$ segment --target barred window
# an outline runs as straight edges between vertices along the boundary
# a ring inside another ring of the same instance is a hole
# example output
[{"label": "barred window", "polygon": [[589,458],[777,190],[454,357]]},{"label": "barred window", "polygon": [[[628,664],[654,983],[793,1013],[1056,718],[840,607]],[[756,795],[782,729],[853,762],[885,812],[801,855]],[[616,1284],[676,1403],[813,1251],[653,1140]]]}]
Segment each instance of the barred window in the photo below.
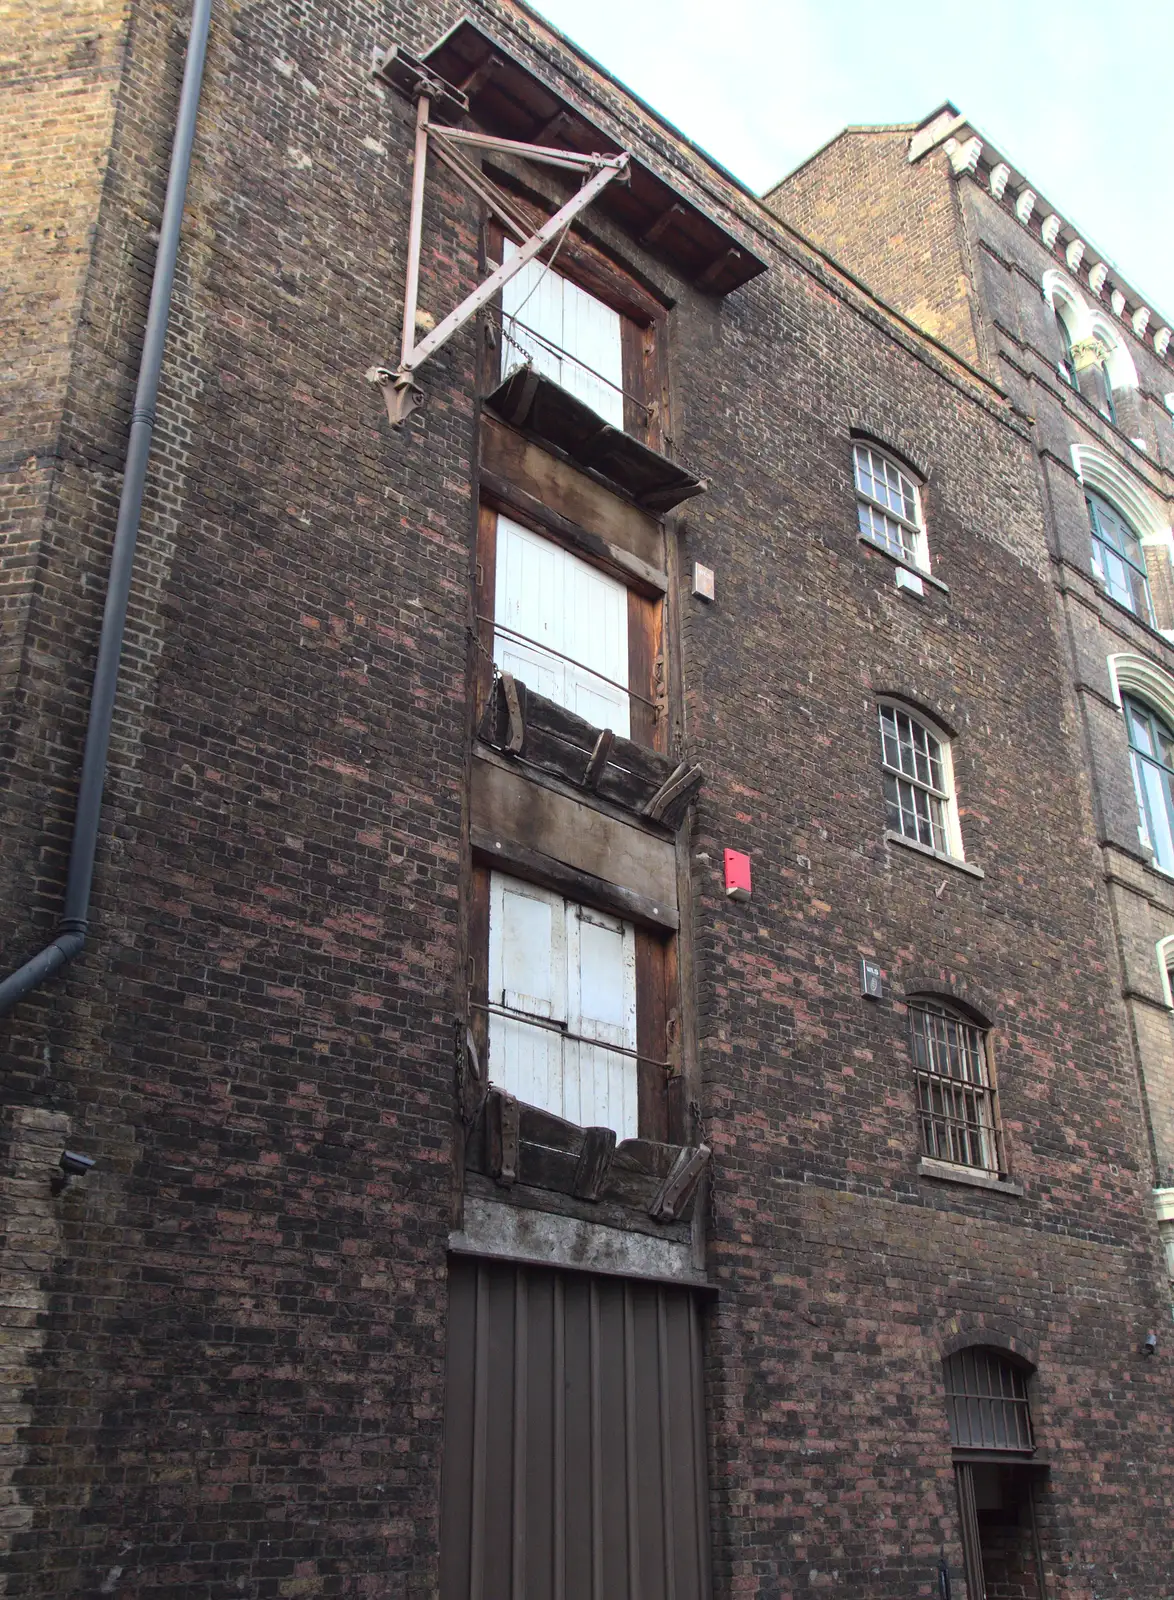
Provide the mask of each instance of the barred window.
[{"label": "barred window", "polygon": [[879,709],[886,824],[896,834],[944,855],[962,859],[963,854],[953,793],[952,768],[948,743],[935,734],[925,723],[897,705],[882,703]]},{"label": "barred window", "polygon": [[953,1009],[925,997],[910,1000],[909,1011],[918,1110],[925,1156],[997,1176],[1001,1169],[995,1100],[987,1054],[985,1031]]},{"label": "barred window", "polygon": [[996,1352],[983,1348],[967,1348],[943,1362],[951,1442],[954,1449],[965,1449],[1032,1452],[1034,1443],[1025,1373]]},{"label": "barred window", "polygon": [[928,561],[919,490],[912,478],[889,458],[867,445],[858,443],[854,448],[854,466],[860,536],[904,562],[928,572]]}]

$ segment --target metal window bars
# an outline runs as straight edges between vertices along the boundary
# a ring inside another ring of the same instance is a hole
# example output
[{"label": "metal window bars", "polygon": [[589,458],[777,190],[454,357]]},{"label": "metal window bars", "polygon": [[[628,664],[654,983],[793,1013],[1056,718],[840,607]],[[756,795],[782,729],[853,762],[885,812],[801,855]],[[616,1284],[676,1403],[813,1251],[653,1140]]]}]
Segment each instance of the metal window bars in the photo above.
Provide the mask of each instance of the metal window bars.
[{"label": "metal window bars", "polygon": [[944,1361],[947,1410],[952,1448],[1027,1453],[1035,1449],[1025,1374],[1016,1366],[993,1350],[979,1347],[964,1349]]},{"label": "metal window bars", "polygon": [[910,1024],[915,1071],[917,1103],[924,1155],[997,1177],[1004,1167],[994,1088],[989,1070],[984,1031],[939,1005],[921,999],[910,1005]]}]

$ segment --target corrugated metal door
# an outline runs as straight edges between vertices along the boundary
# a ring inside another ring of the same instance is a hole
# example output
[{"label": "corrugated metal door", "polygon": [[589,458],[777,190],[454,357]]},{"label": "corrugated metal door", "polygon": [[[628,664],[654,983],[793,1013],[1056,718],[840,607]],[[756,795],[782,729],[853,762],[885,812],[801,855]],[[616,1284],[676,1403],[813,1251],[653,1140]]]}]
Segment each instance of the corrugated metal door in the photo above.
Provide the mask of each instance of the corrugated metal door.
[{"label": "corrugated metal door", "polygon": [[497,533],[494,660],[537,692],[563,706],[598,727],[608,727],[625,739],[630,733],[630,709],[628,693],[628,597],[626,587],[560,547],[499,514]]},{"label": "corrugated metal door", "polygon": [[[501,291],[505,331],[502,355],[502,377],[520,360],[531,361],[537,371],[552,379],[618,429],[623,429],[623,391],[622,325],[619,313],[539,262],[531,260]],[[506,240],[506,256],[513,254],[516,247]]]},{"label": "corrugated metal door", "polygon": [[699,1312],[691,1292],[662,1285],[457,1258],[451,1264],[445,1445],[442,1485],[441,1600],[705,1600],[710,1596],[705,1436]]},{"label": "corrugated metal door", "polygon": [[634,1052],[637,1045],[635,961],[635,932],[632,925],[580,905],[530,883],[496,873],[491,876],[488,967],[490,1004],[515,1014],[491,1011],[489,1022],[489,1073],[492,1082],[524,1101],[581,1124],[611,1127],[621,1140],[638,1134],[638,1076],[635,1058],[606,1046]]}]

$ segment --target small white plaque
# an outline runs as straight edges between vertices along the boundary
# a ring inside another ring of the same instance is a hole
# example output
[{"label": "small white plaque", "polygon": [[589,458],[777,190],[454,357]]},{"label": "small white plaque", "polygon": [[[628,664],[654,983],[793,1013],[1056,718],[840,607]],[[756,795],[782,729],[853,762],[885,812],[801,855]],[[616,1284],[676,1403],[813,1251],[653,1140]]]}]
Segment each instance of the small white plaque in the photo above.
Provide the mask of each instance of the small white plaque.
[{"label": "small white plaque", "polygon": [[896,583],[899,588],[905,589],[919,596],[924,596],[924,583],[920,576],[902,567],[897,567],[896,572]]},{"label": "small white plaque", "polygon": [[715,597],[715,575],[713,570],[699,563],[695,563],[693,569],[692,594],[698,598],[711,603]]}]

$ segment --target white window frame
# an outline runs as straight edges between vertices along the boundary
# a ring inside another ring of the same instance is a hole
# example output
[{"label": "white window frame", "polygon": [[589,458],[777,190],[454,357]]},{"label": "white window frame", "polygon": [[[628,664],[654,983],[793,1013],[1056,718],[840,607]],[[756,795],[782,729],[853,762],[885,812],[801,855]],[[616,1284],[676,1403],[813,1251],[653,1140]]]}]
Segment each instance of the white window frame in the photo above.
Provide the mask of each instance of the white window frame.
[{"label": "white window frame", "polygon": [[920,486],[908,469],[878,446],[866,440],[854,440],[853,445],[853,475],[856,494],[858,534],[861,539],[911,569],[929,575],[930,567]]},{"label": "white window frame", "polygon": [[[490,1081],[525,1102],[582,1126],[610,1126],[621,1140],[639,1136],[635,927],[622,919],[512,876],[494,872],[490,878],[488,973],[489,1027],[488,1069]],[[506,894],[539,903],[550,914],[549,971],[535,974],[535,996],[509,987],[503,935]],[[620,990],[610,1018],[600,1020],[583,991],[585,929],[593,927],[619,938]]]},{"label": "white window frame", "polygon": [[[958,813],[950,737],[931,718],[898,698],[884,697],[878,703],[878,711],[887,835],[945,859],[964,863],[965,857]],[[936,749],[918,750],[916,740],[912,741],[913,764],[904,761],[904,742],[899,735],[901,718],[923,733]],[[920,828],[911,833],[903,824],[906,814],[920,820],[923,815],[915,796],[907,790],[926,795],[932,843],[921,837]],[[894,735],[886,728],[886,714],[895,718],[897,753],[897,764],[889,758]],[[900,827],[893,827],[890,788],[895,789]],[[940,784],[934,783],[932,767],[936,760]],[[917,756],[924,755],[924,768]]]},{"label": "white window frame", "polygon": [[[1138,813],[1138,833],[1141,844],[1150,851],[1155,868],[1169,876],[1174,876],[1174,768],[1163,761],[1157,753],[1147,751],[1134,741],[1133,723],[1138,713],[1142,713],[1147,722],[1152,718],[1171,734],[1174,730],[1161,710],[1126,688],[1122,695],[1122,709],[1125,721],[1130,764]],[[1161,792],[1162,816],[1167,847],[1164,861],[1155,842],[1153,786],[1156,782]]]}]

